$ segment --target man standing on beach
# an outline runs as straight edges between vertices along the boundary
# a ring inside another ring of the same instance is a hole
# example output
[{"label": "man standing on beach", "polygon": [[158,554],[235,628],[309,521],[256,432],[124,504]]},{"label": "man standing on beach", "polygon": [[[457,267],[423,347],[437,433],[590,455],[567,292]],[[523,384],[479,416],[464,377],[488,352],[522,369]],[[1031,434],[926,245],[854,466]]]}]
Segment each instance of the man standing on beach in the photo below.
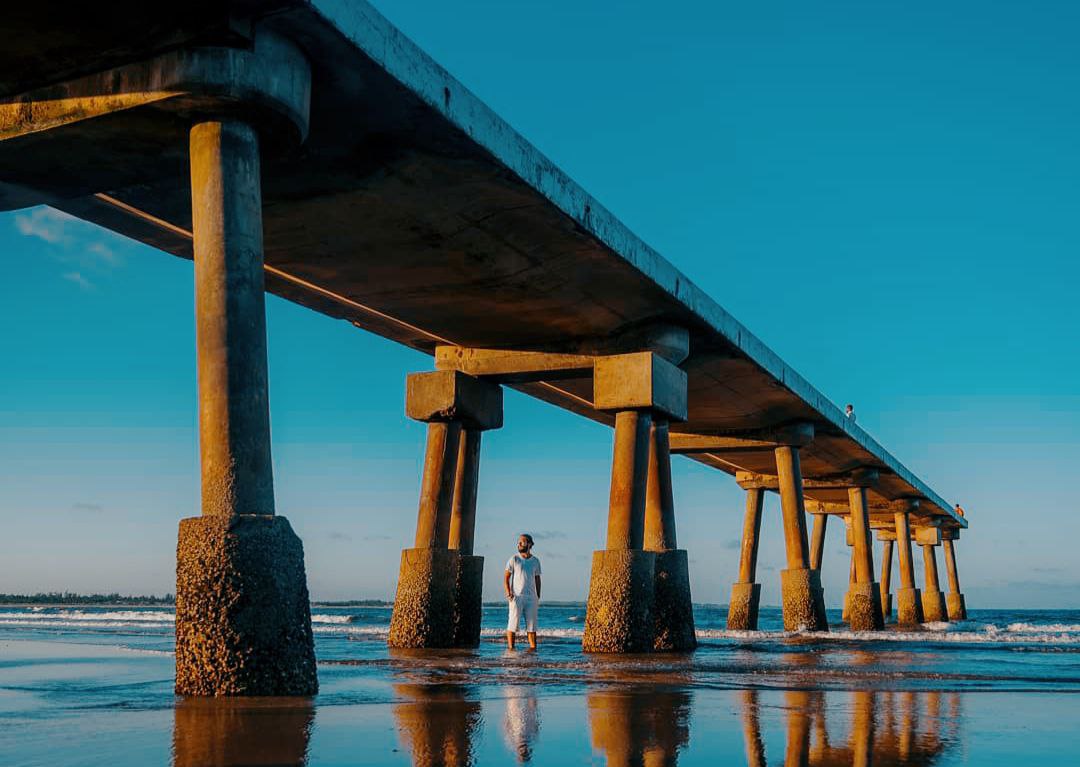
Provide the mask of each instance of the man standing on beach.
[{"label": "man standing on beach", "polygon": [[530,534],[521,534],[518,541],[518,553],[508,560],[504,576],[504,584],[509,606],[509,618],[506,635],[508,649],[514,650],[516,633],[523,617],[526,624],[526,630],[530,648],[535,650],[537,645],[536,634],[536,622],[541,589],[541,569],[539,559],[532,555],[533,539]]}]

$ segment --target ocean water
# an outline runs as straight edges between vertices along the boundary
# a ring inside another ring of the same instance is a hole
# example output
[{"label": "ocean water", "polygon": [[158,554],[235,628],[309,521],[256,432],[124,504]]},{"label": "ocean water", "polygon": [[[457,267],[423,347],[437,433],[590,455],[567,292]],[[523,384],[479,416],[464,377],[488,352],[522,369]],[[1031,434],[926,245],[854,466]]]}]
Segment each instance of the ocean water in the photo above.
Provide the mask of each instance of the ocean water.
[{"label": "ocean water", "polygon": [[584,605],[546,604],[540,608],[540,650],[507,652],[503,643],[506,607],[486,606],[481,647],[466,651],[390,651],[386,644],[390,607],[312,608],[321,690],[316,699],[209,701],[175,699],[172,693],[173,612],[168,608],[54,607],[0,607],[0,765],[105,764],[239,765],[244,764],[713,764],[719,755],[736,764],[873,764],[946,764],[1080,763],[1080,611],[973,610],[967,622],[871,633],[849,632],[832,611],[833,632],[786,635],[778,609],[763,608],[759,632],[728,632],[724,607],[700,605],[695,608],[700,649],[687,655],[587,656],[580,649]]}]

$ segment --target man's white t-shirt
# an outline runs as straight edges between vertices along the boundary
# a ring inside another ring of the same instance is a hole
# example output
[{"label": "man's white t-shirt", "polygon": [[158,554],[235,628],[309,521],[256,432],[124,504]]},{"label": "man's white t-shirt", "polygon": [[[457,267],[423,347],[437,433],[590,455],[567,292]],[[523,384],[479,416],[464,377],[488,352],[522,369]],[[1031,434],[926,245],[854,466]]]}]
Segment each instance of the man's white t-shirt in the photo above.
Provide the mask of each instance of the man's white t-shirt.
[{"label": "man's white t-shirt", "polygon": [[512,573],[511,582],[511,588],[514,595],[528,598],[537,599],[535,576],[541,575],[541,568],[539,559],[534,555],[526,558],[519,555],[515,555],[508,560],[505,570]]}]

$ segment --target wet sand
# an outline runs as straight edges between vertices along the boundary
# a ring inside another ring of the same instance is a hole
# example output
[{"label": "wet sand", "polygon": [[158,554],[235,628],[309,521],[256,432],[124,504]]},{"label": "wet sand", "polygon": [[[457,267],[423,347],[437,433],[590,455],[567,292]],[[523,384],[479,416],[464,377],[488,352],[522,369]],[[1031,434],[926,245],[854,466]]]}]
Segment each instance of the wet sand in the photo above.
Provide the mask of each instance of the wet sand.
[{"label": "wet sand", "polygon": [[889,683],[838,690],[832,684],[808,685],[803,675],[787,690],[779,678],[716,684],[644,659],[599,664],[588,675],[560,680],[541,654],[505,656],[508,673],[497,680],[470,672],[467,654],[393,654],[382,663],[321,663],[322,691],[317,699],[177,699],[172,694],[172,658],[167,654],[62,642],[0,640],[0,764],[7,765],[373,765],[653,765],[774,764],[797,765],[999,765],[1072,763],[1079,743],[1080,697],[1071,692],[971,691],[928,682],[919,689],[895,689]]}]

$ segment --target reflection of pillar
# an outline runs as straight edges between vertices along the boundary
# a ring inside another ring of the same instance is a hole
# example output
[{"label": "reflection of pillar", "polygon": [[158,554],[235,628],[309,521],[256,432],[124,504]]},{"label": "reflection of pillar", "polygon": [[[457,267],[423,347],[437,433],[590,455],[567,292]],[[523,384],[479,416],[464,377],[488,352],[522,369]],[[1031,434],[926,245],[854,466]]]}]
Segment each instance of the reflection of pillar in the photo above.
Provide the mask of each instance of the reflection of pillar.
[{"label": "reflection of pillar", "polygon": [[936,557],[936,546],[932,544],[922,544],[922,548],[924,564],[924,588],[922,596],[922,605],[925,622],[934,622],[947,621],[947,610],[944,597],[939,587]]},{"label": "reflection of pillar", "polygon": [[627,767],[641,765],[645,767],[673,767],[677,764],[678,752],[688,743],[689,735],[690,695],[684,692],[658,692],[650,688],[630,691],[590,692],[587,699],[588,717],[593,749],[604,753],[607,767]]},{"label": "reflection of pillar", "polygon": [[310,733],[315,716],[315,709],[311,700],[306,698],[283,698],[273,699],[185,698],[177,701],[174,711],[173,752],[173,767],[232,767],[236,765],[267,766],[306,765]]},{"label": "reflection of pillar", "polygon": [[414,767],[462,767],[473,764],[472,742],[474,733],[481,720],[481,703],[467,699],[464,689],[458,686],[410,684],[396,684],[394,688],[403,701],[393,705],[394,717],[402,743],[410,750]]},{"label": "reflection of pillar", "polygon": [[671,477],[669,427],[667,420],[657,416],[651,426],[645,514],[644,550],[655,552],[653,611],[654,631],[654,649],[658,651],[684,651],[694,649],[696,640],[688,570],[687,552],[677,547],[674,504]]},{"label": "reflection of pillar", "polygon": [[734,630],[757,630],[760,595],[760,584],[755,582],[764,492],[761,488],[746,489],[746,506],[741,543],[738,581],[733,585],[726,628]]},{"label": "reflection of pillar", "polygon": [[189,132],[195,280],[203,516],[181,521],[177,553],[176,647],[176,693],[190,695],[307,695],[318,691],[302,545],[285,518],[275,516],[270,444],[264,293],[259,140],[255,129],[242,121],[199,122]]},{"label": "reflection of pillar", "polygon": [[898,745],[898,754],[902,763],[909,763],[916,745],[915,738],[918,725],[918,705],[917,694],[913,692],[903,692],[902,697],[902,709]]},{"label": "reflection of pillar", "polygon": [[828,629],[819,572],[810,568],[802,480],[798,446],[783,445],[774,449],[781,500],[787,563],[787,569],[781,572],[782,603],[785,629],[791,631],[800,630],[823,631]]},{"label": "reflection of pillar", "polygon": [[899,563],[900,587],[897,593],[897,622],[901,625],[917,625],[923,622],[921,595],[915,584],[914,568],[910,536],[909,511],[896,512],[894,517]]},{"label": "reflection of pillar", "polygon": [[452,370],[410,374],[407,379],[406,414],[412,419],[427,423],[427,438],[418,509],[414,548],[403,550],[388,642],[394,648],[433,648],[477,645],[479,641],[483,558],[472,555],[475,526],[475,512],[481,430],[501,428],[503,418],[502,387]]},{"label": "reflection of pillar", "polygon": [[785,706],[787,719],[787,737],[784,763],[785,767],[808,767],[809,763],[810,715],[810,693],[803,691],[789,690],[784,693]]},{"label": "reflection of pillar", "polygon": [[960,590],[953,540],[951,536],[943,538],[942,545],[944,553],[949,584],[949,591],[946,598],[948,618],[952,621],[959,621],[967,619],[965,599]]},{"label": "reflection of pillar", "polygon": [[853,713],[851,737],[852,767],[871,767],[873,754],[874,725],[875,693],[867,691],[852,692],[852,707]]},{"label": "reflection of pillar", "polygon": [[741,701],[743,729],[747,767],[766,767],[766,754],[761,732],[759,711],[758,690],[748,689],[741,692]]},{"label": "reflection of pillar", "polygon": [[855,567],[856,583],[850,587],[850,597],[848,601],[848,619],[851,629],[858,631],[882,629],[882,611],[879,586],[873,582],[873,569],[872,544],[866,487],[853,487],[848,490],[853,544],[853,560]]},{"label": "reflection of pillar", "polygon": [[891,578],[893,554],[893,540],[882,540],[882,570],[880,582],[880,597],[882,609],[882,617],[883,623],[887,623],[891,616]]}]

